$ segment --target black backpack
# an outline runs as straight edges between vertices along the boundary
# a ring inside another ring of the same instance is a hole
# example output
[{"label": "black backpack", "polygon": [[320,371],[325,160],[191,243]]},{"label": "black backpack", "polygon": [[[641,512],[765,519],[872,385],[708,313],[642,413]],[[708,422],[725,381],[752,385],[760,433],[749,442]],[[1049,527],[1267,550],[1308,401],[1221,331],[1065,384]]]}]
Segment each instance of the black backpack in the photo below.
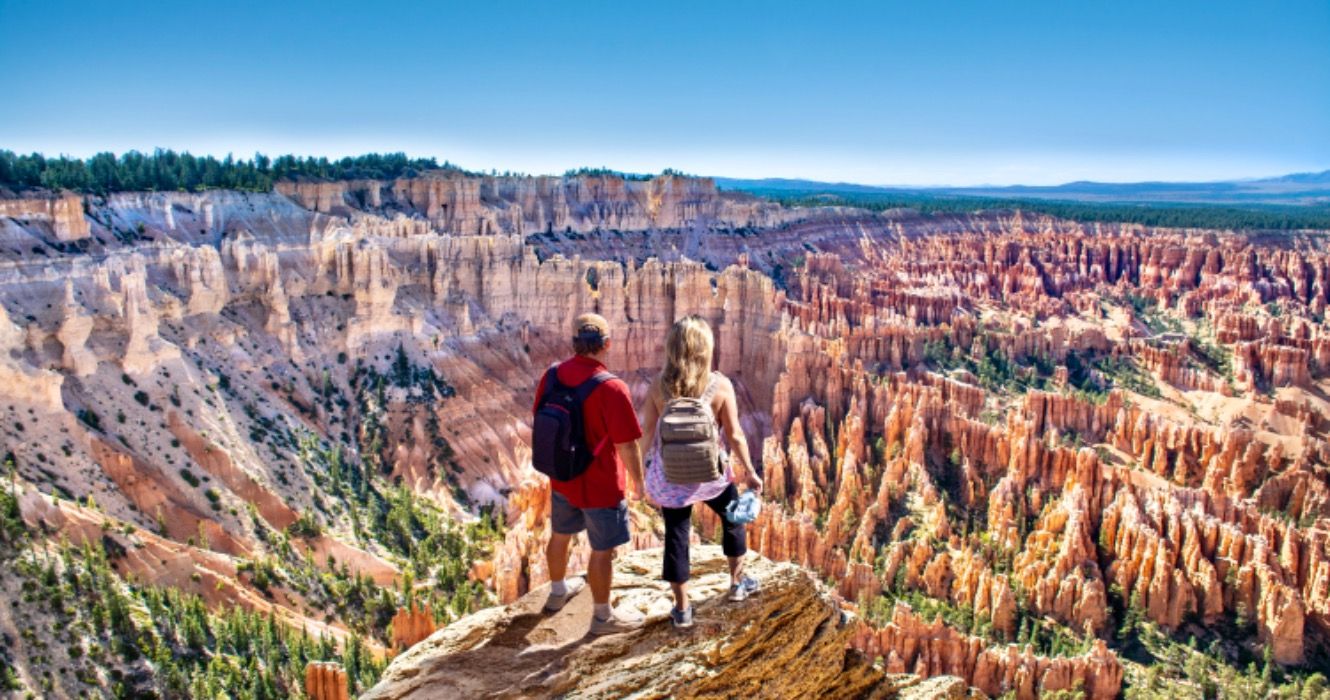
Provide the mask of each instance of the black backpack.
[{"label": "black backpack", "polygon": [[557,481],[569,481],[583,473],[593,460],[594,455],[586,440],[583,412],[583,403],[597,387],[616,377],[607,371],[601,371],[575,387],[565,386],[557,379],[557,364],[549,369],[545,377],[544,394],[540,397],[533,421],[532,442],[533,466],[538,471]]}]

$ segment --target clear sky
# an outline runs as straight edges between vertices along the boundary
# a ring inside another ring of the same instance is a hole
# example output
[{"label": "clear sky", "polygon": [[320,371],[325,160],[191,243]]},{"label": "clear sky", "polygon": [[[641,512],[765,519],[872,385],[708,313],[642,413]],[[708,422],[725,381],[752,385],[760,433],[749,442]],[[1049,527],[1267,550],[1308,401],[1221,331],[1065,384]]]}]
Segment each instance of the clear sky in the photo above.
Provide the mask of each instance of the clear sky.
[{"label": "clear sky", "polygon": [[101,150],[172,148],[200,153],[341,155],[392,150],[446,159],[468,168],[547,173],[585,165],[648,173],[671,167],[693,173],[747,177],[795,177],[880,184],[1049,184],[1071,180],[1220,179],[1330,169],[1330,0],[1137,0],[790,2],[398,2],[272,0],[247,2],[0,0],[0,149],[86,156]]}]

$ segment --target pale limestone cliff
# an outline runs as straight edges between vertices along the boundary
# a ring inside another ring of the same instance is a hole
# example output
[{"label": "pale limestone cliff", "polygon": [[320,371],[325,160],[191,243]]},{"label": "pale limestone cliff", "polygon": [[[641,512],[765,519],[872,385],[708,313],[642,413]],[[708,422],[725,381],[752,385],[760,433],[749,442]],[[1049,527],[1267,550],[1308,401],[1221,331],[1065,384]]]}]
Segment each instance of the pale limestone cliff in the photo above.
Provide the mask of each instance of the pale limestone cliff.
[{"label": "pale limestone cliff", "polygon": [[40,222],[49,226],[54,239],[61,242],[72,242],[88,238],[90,234],[90,227],[84,215],[83,198],[73,192],[58,195],[30,196],[15,198],[0,197],[0,217],[7,217],[19,220]]},{"label": "pale limestone cliff", "polygon": [[664,175],[645,180],[627,180],[617,176],[509,177],[466,175],[459,173],[430,173],[389,182],[365,180],[331,182],[285,181],[277,183],[276,190],[303,206],[321,213],[346,216],[358,211],[405,211],[424,218],[441,231],[464,235],[520,234],[524,235],[571,231],[612,230],[684,229],[696,226],[767,227],[796,218],[779,207],[744,195],[719,193],[711,179]]}]

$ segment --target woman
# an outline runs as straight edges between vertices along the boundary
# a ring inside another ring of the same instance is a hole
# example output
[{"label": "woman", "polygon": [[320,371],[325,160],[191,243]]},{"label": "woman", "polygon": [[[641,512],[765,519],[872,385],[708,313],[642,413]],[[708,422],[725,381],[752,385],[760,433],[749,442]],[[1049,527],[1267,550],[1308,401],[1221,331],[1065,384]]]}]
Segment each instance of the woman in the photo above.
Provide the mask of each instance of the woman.
[{"label": "woman", "polygon": [[[747,551],[744,525],[731,523],[723,517],[726,507],[738,498],[736,481],[759,493],[763,484],[753,467],[746,440],[738,419],[737,398],[730,380],[711,369],[714,341],[710,326],[699,316],[691,315],[676,322],[669,331],[666,342],[664,368],[649,390],[643,412],[643,446],[647,455],[646,488],[648,497],[663,509],[665,521],[663,578],[672,584],[675,605],[671,613],[672,621],[677,628],[691,627],[694,612],[688,600],[687,585],[689,578],[689,543],[693,503],[703,502],[720,516],[724,527],[722,546],[728,560],[731,579],[729,600],[742,601],[758,590],[758,582],[742,573],[742,557]],[[667,401],[676,397],[698,398],[709,408],[720,429],[717,433],[741,467],[742,480],[737,479],[730,459],[721,459],[725,463],[720,477],[704,483],[674,484],[665,479],[658,439],[658,421]]]}]

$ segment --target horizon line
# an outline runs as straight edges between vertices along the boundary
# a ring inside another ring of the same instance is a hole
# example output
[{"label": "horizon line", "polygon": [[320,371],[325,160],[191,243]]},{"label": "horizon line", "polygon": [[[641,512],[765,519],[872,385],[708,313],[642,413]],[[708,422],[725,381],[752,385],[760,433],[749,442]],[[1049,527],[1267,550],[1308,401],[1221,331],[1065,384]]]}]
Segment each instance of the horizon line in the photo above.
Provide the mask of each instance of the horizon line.
[{"label": "horizon line", "polygon": [[0,146],[0,151],[11,151],[17,156],[36,155],[49,160],[62,158],[86,161],[97,155],[109,153],[118,158],[131,153],[149,156],[162,152],[223,160],[229,157],[242,162],[252,162],[258,155],[272,159],[287,155],[302,159],[325,159],[332,162],[369,155],[386,155],[401,154],[410,159],[432,159],[438,163],[440,169],[450,166],[466,173],[484,176],[534,177],[564,177],[579,170],[604,170],[619,176],[650,177],[671,174],[688,177],[755,182],[806,182],[821,185],[906,190],[957,189],[973,190],[1017,188],[1053,189],[1078,184],[1117,185],[1167,185],[1188,184],[1207,185],[1250,182],[1306,175],[1330,174],[1330,165],[1320,168],[1276,171],[1267,174],[1211,179],[1096,179],[1084,177],[1059,181],[1051,184],[1032,184],[1022,181],[961,184],[938,182],[928,184],[901,182],[893,183],[819,179],[814,176],[766,175],[760,176],[744,176],[694,173],[682,168],[666,167],[654,172],[600,165],[579,165],[566,168],[561,172],[529,172],[524,170],[468,167],[437,155],[416,155],[403,150],[368,150],[338,155],[299,154],[290,151],[273,155],[260,149],[248,156],[238,155],[232,149],[223,154],[159,146],[148,149],[131,148],[120,151],[101,149],[85,156],[64,151],[52,156],[41,150],[33,150],[26,153]]}]

